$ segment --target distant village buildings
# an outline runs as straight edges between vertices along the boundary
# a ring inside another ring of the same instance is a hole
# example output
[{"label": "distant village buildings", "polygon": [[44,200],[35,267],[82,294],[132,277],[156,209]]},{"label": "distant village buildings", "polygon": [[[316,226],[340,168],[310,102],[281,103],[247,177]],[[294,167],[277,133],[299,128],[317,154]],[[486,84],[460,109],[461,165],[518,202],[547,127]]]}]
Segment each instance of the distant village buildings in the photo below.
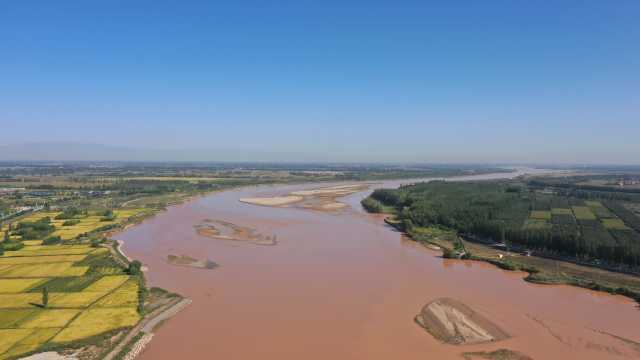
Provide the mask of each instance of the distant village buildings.
[{"label": "distant village buildings", "polygon": [[619,180],[618,184],[620,187],[631,186],[640,185],[640,179],[622,179],[620,180]]}]

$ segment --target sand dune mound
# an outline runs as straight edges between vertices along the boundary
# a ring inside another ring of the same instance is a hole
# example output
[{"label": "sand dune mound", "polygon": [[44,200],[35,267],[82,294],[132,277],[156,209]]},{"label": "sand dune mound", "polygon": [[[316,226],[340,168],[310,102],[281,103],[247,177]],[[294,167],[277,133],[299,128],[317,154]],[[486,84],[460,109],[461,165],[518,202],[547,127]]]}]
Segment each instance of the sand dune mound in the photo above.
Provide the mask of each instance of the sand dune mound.
[{"label": "sand dune mound", "polygon": [[491,321],[462,303],[456,300],[448,298],[440,298],[425,305],[420,313],[415,318],[416,322],[426,329],[432,336],[446,343],[453,344],[475,344],[502,340],[508,338],[508,334]]}]

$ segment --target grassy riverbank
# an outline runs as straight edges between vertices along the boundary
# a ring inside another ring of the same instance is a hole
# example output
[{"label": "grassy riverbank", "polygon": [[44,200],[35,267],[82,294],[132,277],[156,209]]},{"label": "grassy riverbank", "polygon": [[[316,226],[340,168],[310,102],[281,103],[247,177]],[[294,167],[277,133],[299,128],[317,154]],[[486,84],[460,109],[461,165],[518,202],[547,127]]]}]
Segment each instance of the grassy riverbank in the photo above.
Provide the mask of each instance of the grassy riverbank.
[{"label": "grassy riverbank", "polygon": [[386,221],[390,225],[405,233],[408,237],[433,249],[438,249],[442,251],[443,257],[454,258],[470,261],[484,261],[509,271],[521,271],[529,273],[523,280],[534,283],[543,284],[565,284],[629,297],[640,303],[640,277],[632,275],[609,271],[595,267],[578,265],[570,262],[560,261],[534,256],[528,256],[515,252],[497,249],[493,247],[475,242],[465,241],[457,235],[456,231],[440,227],[413,227],[409,230],[400,222],[395,219],[395,210],[388,212],[389,216]]}]

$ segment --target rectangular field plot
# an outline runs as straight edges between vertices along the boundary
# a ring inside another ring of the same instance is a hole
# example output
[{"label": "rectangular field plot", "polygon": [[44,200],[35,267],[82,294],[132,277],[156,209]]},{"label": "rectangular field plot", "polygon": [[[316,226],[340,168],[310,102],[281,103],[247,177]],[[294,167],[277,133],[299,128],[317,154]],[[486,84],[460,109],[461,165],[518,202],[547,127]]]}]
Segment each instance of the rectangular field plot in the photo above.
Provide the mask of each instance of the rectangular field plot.
[{"label": "rectangular field plot", "polygon": [[115,291],[111,293],[97,302],[95,306],[100,307],[120,307],[127,306],[132,307],[137,305],[138,301],[138,284],[136,280],[130,280]]},{"label": "rectangular field plot", "polygon": [[117,288],[123,284],[129,279],[129,275],[116,275],[112,276],[105,276],[101,278],[87,287],[84,291],[93,292],[108,292],[113,290]]},{"label": "rectangular field plot", "polygon": [[83,254],[84,255],[56,255],[40,256],[4,257],[0,257],[0,264],[9,264],[13,265],[18,264],[40,264],[44,263],[67,262],[77,262],[82,260],[87,256]]},{"label": "rectangular field plot", "polygon": [[139,315],[134,307],[125,307],[121,308],[93,308],[86,310],[82,313],[67,327],[54,337],[53,341],[57,343],[64,343],[100,334],[112,330],[121,328],[134,326],[139,320]]},{"label": "rectangular field plot", "polygon": [[58,333],[62,329],[58,328],[47,328],[43,329],[33,329],[32,333],[28,335],[24,338],[11,347],[3,356],[10,357],[14,357],[31,352],[37,349]]},{"label": "rectangular field plot", "polygon": [[8,350],[14,345],[25,338],[29,335],[35,331],[31,329],[0,329],[0,354],[4,353]]},{"label": "rectangular field plot", "polygon": [[567,208],[553,208],[551,211],[552,215],[566,215],[573,216],[573,213],[571,209]]},{"label": "rectangular field plot", "polygon": [[29,246],[42,245],[42,240],[24,240],[22,241],[25,246]]},{"label": "rectangular field plot", "polygon": [[71,248],[66,245],[52,245],[46,247],[35,250],[36,249],[29,249],[29,246],[25,246],[24,248],[17,251],[7,251],[0,259],[4,257],[12,257],[35,256],[63,255],[80,255],[92,253],[99,249],[89,247],[77,248]]},{"label": "rectangular field plot", "polygon": [[531,211],[530,217],[531,219],[542,220],[550,220],[551,218],[551,213],[552,212],[548,211],[534,210],[536,211]]},{"label": "rectangular field plot", "polygon": [[87,307],[106,294],[101,292],[73,292],[69,293],[53,293],[49,295],[49,305],[53,307],[64,308],[80,308]]},{"label": "rectangular field plot", "polygon": [[549,229],[553,226],[545,220],[533,219],[526,219],[524,223],[524,228],[527,229]]},{"label": "rectangular field plot", "polygon": [[585,201],[585,203],[595,214],[598,218],[615,218],[615,215],[600,203],[601,202],[595,201]]},{"label": "rectangular field plot", "polygon": [[584,201],[585,204],[590,207],[595,207],[602,206],[602,204],[598,201]]},{"label": "rectangular field plot", "polygon": [[19,293],[27,291],[29,289],[47,281],[47,278],[31,278],[27,279],[0,279],[0,293]]},{"label": "rectangular field plot", "polygon": [[42,309],[44,310],[28,318],[20,323],[20,328],[40,328],[63,327],[77,315],[82,310],[78,309]]},{"label": "rectangular field plot", "polygon": [[33,254],[48,254],[52,252],[59,251],[74,251],[78,254],[88,253],[96,249],[89,245],[82,244],[80,245],[35,245],[27,246],[17,251],[11,253],[22,254],[21,256],[36,256]]},{"label": "rectangular field plot", "polygon": [[19,309],[14,308],[10,309],[0,309],[0,328],[17,328],[22,321],[32,316],[37,312],[42,311],[42,309],[34,307]]},{"label": "rectangular field plot", "polygon": [[630,230],[624,223],[622,220],[615,218],[606,218],[608,219],[603,219],[601,220],[604,227],[608,229],[623,230]]},{"label": "rectangular field plot", "polygon": [[6,309],[7,308],[26,308],[28,309],[36,307],[34,304],[41,304],[42,300],[42,295],[37,293],[22,293],[18,294],[0,294],[0,308]]},{"label": "rectangular field plot", "polygon": [[86,266],[73,266],[73,262],[58,262],[56,263],[35,264],[7,265],[9,268],[0,269],[0,277],[5,278],[50,277],[83,276],[89,268]]},{"label": "rectangular field plot", "polygon": [[101,275],[92,272],[84,276],[74,277],[62,277],[50,278],[45,282],[37,285],[29,290],[31,292],[41,292],[43,287],[47,287],[50,292],[61,292],[65,293],[72,292],[77,292],[81,291],[101,277]]},{"label": "rectangular field plot", "polygon": [[583,206],[574,206],[572,207],[575,217],[579,220],[596,220],[596,217],[589,207]]},{"label": "rectangular field plot", "polygon": [[125,220],[130,217],[140,214],[144,213],[147,209],[141,208],[137,209],[133,209],[119,210],[114,210],[114,214],[115,214],[118,220]]}]

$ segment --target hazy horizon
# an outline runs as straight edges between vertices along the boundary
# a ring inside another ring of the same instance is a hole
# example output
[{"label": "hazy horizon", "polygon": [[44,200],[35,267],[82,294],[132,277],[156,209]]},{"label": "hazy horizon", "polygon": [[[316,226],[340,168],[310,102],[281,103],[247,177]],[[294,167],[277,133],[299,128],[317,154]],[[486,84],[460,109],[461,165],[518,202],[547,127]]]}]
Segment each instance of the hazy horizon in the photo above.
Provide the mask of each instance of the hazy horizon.
[{"label": "hazy horizon", "polygon": [[447,161],[407,160],[399,161],[380,159],[374,161],[353,159],[332,160],[325,158],[308,157],[304,159],[265,156],[257,154],[244,156],[245,152],[229,150],[223,151],[219,149],[197,148],[173,149],[174,150],[116,146],[99,144],[63,143],[24,143],[11,145],[0,145],[0,161],[9,162],[148,162],[240,163],[307,164],[332,165],[361,164],[423,166],[496,166],[511,167],[543,166],[566,167],[595,166],[640,166],[638,163],[606,162],[564,162],[560,161],[550,162],[526,161]]},{"label": "hazy horizon", "polygon": [[[118,2],[6,3],[0,13],[0,111],[2,159],[83,158],[133,157],[145,160],[454,163],[640,164],[640,101],[640,1],[513,2],[502,1],[459,4],[416,1],[394,2],[298,2],[280,3],[248,1],[213,3],[205,1],[179,2],[141,1],[124,5]],[[34,149],[33,144],[50,144],[49,148]]]}]

